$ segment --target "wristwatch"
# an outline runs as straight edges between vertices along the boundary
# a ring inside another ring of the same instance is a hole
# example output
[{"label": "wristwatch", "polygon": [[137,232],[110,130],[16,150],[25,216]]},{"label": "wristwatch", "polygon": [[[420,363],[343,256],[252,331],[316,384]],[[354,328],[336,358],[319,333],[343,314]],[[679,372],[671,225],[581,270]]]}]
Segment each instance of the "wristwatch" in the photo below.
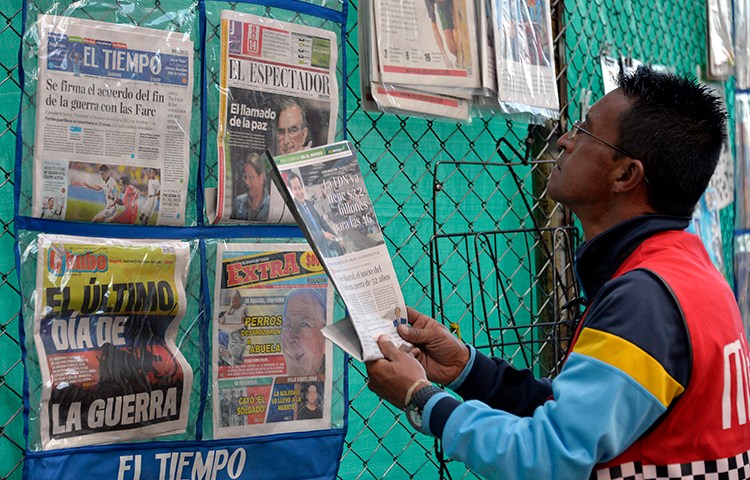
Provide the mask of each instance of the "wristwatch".
[{"label": "wristwatch", "polygon": [[418,431],[423,432],[422,428],[423,424],[422,419],[423,410],[429,399],[434,395],[441,392],[441,389],[433,385],[429,385],[416,391],[411,398],[409,402],[405,407],[404,411],[410,424]]}]

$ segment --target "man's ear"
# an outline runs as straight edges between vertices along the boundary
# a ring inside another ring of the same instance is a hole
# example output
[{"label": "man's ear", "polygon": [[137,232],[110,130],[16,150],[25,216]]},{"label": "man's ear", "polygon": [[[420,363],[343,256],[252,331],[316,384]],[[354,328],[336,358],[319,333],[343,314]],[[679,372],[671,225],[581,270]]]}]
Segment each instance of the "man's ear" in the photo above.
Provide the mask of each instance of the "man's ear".
[{"label": "man's ear", "polygon": [[613,186],[616,192],[629,192],[643,183],[645,184],[645,176],[643,164],[639,159],[625,158],[621,160],[622,163],[616,171],[617,176]]}]

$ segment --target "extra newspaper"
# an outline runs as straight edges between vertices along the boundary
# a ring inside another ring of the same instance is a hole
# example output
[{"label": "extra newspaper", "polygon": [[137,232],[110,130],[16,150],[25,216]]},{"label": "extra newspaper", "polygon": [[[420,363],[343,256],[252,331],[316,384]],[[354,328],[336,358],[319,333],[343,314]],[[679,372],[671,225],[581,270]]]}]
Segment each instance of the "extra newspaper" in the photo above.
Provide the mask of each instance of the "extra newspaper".
[{"label": "extra newspaper", "polygon": [[273,161],[277,169],[273,173],[274,181],[286,199],[307,239],[314,247],[347,308],[349,316],[348,322],[339,321],[324,330],[325,335],[355,357],[366,361],[383,357],[376,342],[378,337],[385,334],[397,345],[405,344],[395,329],[398,325],[407,323],[404,298],[354,152],[348,142],[340,142],[303,152],[273,157]]},{"label": "extra newspaper", "polygon": [[213,333],[213,425],[215,438],[239,437],[330,428],[332,382],[332,348],[320,332],[331,321],[333,308],[333,289],[318,259],[307,244],[219,244],[217,263]]},{"label": "extra newspaper", "polygon": [[529,113],[540,118],[559,118],[559,106],[553,57],[550,9],[548,0],[492,0],[492,8],[498,89],[498,100],[505,113]]},{"label": "extra newspaper", "polygon": [[212,222],[294,223],[293,218],[267,175],[267,166],[260,163],[260,156],[267,148],[277,154],[287,154],[332,142],[335,136],[339,97],[336,69],[338,53],[336,35],[331,31],[230,11],[223,11],[221,23],[221,75],[218,132],[218,187],[214,198],[209,199],[208,206],[215,204],[214,212],[208,209]]},{"label": "extra newspaper", "polygon": [[41,234],[38,238],[38,252],[35,313],[33,335],[39,360],[42,384],[39,424],[43,450],[143,439],[177,433],[186,429],[193,378],[192,369],[174,342],[186,307],[185,282],[190,256],[189,244],[178,241],[149,241],[100,240]]},{"label": "extra newspaper", "polygon": [[189,171],[190,126],[193,90],[193,43],[186,34],[52,15],[39,15],[37,25],[39,34],[38,73],[32,215],[37,217],[94,222],[184,225]]}]

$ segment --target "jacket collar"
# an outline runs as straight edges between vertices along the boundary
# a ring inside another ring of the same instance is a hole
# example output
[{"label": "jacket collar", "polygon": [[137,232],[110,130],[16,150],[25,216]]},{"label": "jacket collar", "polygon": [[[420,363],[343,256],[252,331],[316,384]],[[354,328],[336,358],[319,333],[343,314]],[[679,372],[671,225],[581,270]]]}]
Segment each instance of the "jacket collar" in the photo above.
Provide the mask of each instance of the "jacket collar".
[{"label": "jacket collar", "polygon": [[628,257],[645,239],[659,232],[671,230],[683,230],[688,227],[691,217],[660,215],[646,215],[629,219],[601,233],[589,241],[584,243],[577,249],[575,263],[577,276],[585,297],[589,302],[595,298],[601,288],[614,274],[619,267]]}]

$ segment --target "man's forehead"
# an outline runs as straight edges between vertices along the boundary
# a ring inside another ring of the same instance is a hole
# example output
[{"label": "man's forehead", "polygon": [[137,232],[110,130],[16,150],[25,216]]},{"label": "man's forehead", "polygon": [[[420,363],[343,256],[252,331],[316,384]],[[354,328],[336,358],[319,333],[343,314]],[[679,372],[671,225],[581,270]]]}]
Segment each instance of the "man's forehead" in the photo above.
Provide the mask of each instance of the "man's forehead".
[{"label": "man's forehead", "polygon": [[594,104],[589,110],[587,114],[587,120],[590,122],[602,121],[606,119],[611,120],[616,120],[623,113],[632,107],[632,102],[624,93],[622,89],[618,88],[608,93]]}]

